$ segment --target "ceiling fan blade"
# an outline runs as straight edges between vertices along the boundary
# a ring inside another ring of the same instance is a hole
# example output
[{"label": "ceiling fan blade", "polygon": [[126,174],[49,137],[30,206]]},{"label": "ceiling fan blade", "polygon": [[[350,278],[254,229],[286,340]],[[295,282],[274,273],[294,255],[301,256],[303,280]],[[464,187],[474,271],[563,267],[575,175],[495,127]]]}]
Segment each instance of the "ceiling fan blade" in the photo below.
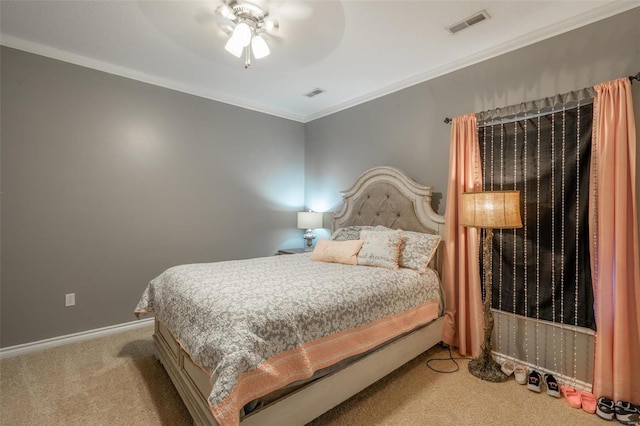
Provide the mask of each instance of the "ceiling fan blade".
[{"label": "ceiling fan blade", "polygon": [[223,23],[219,22],[218,25],[218,29],[225,35],[230,35],[233,33],[233,29],[234,29],[231,25],[227,23]]}]

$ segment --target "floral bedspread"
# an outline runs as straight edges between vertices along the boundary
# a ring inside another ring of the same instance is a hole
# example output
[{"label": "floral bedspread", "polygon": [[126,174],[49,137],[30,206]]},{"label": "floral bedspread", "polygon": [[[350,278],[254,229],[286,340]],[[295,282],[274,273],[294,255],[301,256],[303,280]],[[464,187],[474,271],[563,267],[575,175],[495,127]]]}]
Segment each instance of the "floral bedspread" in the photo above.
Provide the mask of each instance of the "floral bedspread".
[{"label": "floral bedspread", "polygon": [[440,285],[436,272],[431,270],[421,274],[409,269],[392,270],[368,266],[356,266],[311,261],[308,253],[212,263],[183,265],[168,269],[148,284],[135,310],[136,314],[152,313],[170,329],[178,341],[196,363],[211,374],[213,390],[208,399],[214,416],[221,425],[238,424],[240,408],[246,403],[294,381],[310,377],[314,371],[375,347],[387,340],[433,320],[439,315]]}]

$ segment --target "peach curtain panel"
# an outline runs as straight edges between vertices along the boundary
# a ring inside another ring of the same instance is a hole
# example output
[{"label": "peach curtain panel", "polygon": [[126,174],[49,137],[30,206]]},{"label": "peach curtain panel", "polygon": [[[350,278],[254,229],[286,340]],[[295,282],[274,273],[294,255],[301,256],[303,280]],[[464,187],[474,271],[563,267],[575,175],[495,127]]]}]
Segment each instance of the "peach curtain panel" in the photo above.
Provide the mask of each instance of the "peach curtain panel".
[{"label": "peach curtain panel", "polygon": [[636,197],[636,133],[630,83],[627,78],[595,85],[596,95],[594,101],[594,126],[592,154],[590,212],[591,254],[597,331],[595,346],[594,381],[594,395],[640,403],[640,369],[638,363],[640,356],[640,275]]},{"label": "peach curtain panel", "polygon": [[461,354],[476,356],[480,355],[484,332],[479,257],[479,228],[466,228],[459,225],[459,216],[461,212],[461,193],[469,191],[481,190],[482,185],[480,148],[477,137],[477,123],[475,113],[453,118],[451,130],[450,145],[449,177],[445,215],[445,229],[443,267],[443,282],[445,302],[445,322],[442,338],[445,343],[458,347]]}]

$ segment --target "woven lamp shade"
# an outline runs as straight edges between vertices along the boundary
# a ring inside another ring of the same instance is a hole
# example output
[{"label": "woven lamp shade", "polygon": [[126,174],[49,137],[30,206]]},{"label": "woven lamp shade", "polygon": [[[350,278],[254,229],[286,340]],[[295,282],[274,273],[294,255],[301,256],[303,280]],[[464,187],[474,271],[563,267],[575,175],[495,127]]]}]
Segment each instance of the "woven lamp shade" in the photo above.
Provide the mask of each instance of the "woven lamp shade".
[{"label": "woven lamp shade", "polygon": [[521,228],[522,224],[520,213],[520,195],[519,191],[489,191],[485,192],[474,192],[462,193],[461,204],[460,225],[468,227],[499,229]]}]

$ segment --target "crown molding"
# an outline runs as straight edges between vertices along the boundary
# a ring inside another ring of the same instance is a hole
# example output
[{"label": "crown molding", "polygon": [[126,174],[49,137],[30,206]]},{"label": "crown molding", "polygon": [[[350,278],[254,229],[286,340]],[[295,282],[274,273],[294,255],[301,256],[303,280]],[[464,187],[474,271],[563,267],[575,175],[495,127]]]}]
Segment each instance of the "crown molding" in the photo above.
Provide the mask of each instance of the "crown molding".
[{"label": "crown molding", "polygon": [[306,116],[304,123],[309,122],[387,95],[467,67],[501,55],[553,37],[607,18],[622,13],[640,6],[640,0],[631,1],[613,1],[595,9],[521,36],[491,48],[480,51],[464,58],[430,70],[370,93],[316,113]]},{"label": "crown molding", "polygon": [[296,114],[237,99],[215,92],[209,92],[199,87],[145,73],[128,68],[21,39],[0,33],[0,44],[9,47],[131,79],[169,89],[254,111],[302,123],[306,123],[384,96],[515,50],[632,9],[640,6],[640,0],[610,1],[597,8],[542,28],[501,44],[439,67],[435,68],[340,104],[308,115]]},{"label": "crown molding", "polygon": [[208,92],[199,87],[145,73],[129,68],[98,60],[59,49],[7,35],[0,33],[0,45],[16,49],[73,64],[115,75],[187,94],[262,113],[304,123],[304,116],[266,107],[253,103],[226,96],[216,92]]}]

